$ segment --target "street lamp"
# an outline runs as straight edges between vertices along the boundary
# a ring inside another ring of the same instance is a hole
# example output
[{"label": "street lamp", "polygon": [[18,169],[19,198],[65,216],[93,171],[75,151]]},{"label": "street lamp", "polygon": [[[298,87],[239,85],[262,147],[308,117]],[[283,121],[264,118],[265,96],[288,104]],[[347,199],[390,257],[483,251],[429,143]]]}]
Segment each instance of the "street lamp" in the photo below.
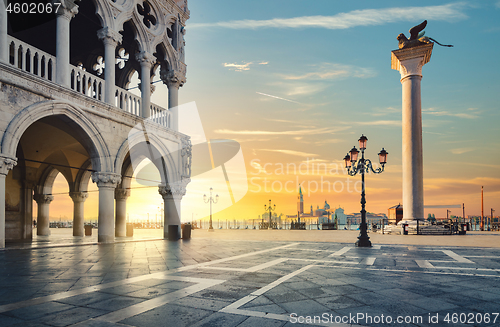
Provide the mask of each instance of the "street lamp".
[{"label": "street lamp", "polygon": [[490,225],[489,223],[490,227],[490,230],[493,230],[493,214],[495,211],[492,207],[491,210]]},{"label": "street lamp", "polygon": [[367,138],[366,136],[362,135],[358,141],[361,152],[361,157],[358,161],[358,155],[359,151],[354,146],[344,158],[345,164],[345,168],[347,169],[350,176],[354,176],[358,173],[360,173],[362,178],[361,209],[361,214],[360,235],[358,236],[358,240],[355,244],[359,247],[370,247],[372,246],[367,233],[366,213],[365,208],[366,201],[365,196],[365,183],[364,179],[365,171],[367,174],[370,170],[374,173],[378,174],[384,172],[384,166],[387,161],[387,156],[388,152],[383,148],[379,153],[379,160],[382,167],[374,170],[370,159],[365,159],[364,152],[366,148]]},{"label": "street lamp", "polygon": [[212,203],[216,204],[218,201],[219,196],[217,194],[214,199],[212,196],[213,188],[210,188],[210,196],[211,197],[207,198],[206,193],[203,198],[205,203],[210,203],[210,222],[209,231],[213,232],[214,230],[212,223]]},{"label": "street lamp", "polygon": [[265,205],[264,204],[265,210],[265,211],[269,211],[269,228],[272,228],[272,211],[275,211],[276,209],[276,205],[273,206],[275,207],[272,207],[271,200],[269,200],[269,206]]}]

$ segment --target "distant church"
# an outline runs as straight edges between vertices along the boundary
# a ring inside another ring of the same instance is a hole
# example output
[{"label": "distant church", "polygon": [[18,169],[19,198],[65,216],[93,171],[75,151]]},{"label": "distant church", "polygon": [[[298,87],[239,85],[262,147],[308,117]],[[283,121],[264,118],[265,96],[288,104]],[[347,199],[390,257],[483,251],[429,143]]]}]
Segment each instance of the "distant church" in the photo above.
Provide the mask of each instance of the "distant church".
[{"label": "distant church", "polygon": [[332,223],[336,215],[339,225],[345,225],[347,222],[347,218],[344,213],[344,209],[340,208],[335,209],[335,211],[330,211],[331,207],[326,200],[322,209],[318,205],[316,210],[313,210],[313,206],[311,204],[309,213],[304,213],[304,201],[301,186],[299,186],[299,192],[297,198],[297,215],[287,215],[286,217],[289,219],[298,219],[299,215],[301,222],[306,222],[309,224],[317,224],[328,223],[329,218]]}]

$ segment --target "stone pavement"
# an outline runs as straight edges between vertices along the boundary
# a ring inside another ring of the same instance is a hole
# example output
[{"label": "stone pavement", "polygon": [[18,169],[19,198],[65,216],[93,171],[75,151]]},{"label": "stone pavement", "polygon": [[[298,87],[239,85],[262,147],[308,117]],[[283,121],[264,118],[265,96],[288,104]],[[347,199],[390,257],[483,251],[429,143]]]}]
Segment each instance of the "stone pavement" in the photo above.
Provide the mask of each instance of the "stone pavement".
[{"label": "stone pavement", "polygon": [[318,325],[345,326],[352,324],[373,326],[500,326],[500,248],[453,247],[418,245],[377,244],[372,248],[356,248],[350,243],[233,240],[196,238],[189,241],[171,242],[160,240],[97,245],[61,246],[22,249],[10,248],[0,252],[0,326],[199,326],[299,326]]}]

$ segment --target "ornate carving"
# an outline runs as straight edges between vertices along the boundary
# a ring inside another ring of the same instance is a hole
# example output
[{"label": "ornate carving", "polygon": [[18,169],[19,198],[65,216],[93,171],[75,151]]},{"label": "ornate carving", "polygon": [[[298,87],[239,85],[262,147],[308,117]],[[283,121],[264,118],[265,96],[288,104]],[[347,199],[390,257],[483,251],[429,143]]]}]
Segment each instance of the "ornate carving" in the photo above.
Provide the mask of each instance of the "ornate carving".
[{"label": "ornate carving", "polygon": [[422,68],[430,59],[432,53],[433,43],[432,43],[417,47],[392,51],[391,57],[391,68],[400,71],[402,81],[406,77],[413,75],[421,76],[422,72]]},{"label": "ornate carving", "polygon": [[0,174],[3,175],[7,175],[9,170],[12,170],[17,164],[17,158],[7,157],[9,156],[0,155]]},{"label": "ornate carving", "polygon": [[36,201],[38,205],[49,204],[53,201],[54,197],[52,195],[44,194],[35,194],[34,196],[34,200]]},{"label": "ornate carving", "polygon": [[92,175],[92,181],[97,184],[98,188],[103,187],[115,188],[121,181],[121,176],[118,174],[113,173],[109,172],[93,172]]},{"label": "ornate carving", "polygon": [[162,70],[160,74],[160,76],[164,84],[166,84],[169,88],[172,87],[178,88],[182,86],[186,81],[186,77],[179,72],[174,70],[170,70],[168,71]]},{"label": "ornate carving", "polygon": [[97,35],[99,39],[103,41],[103,43],[104,43],[108,42],[113,44],[114,45],[121,43],[123,38],[121,34],[113,30],[109,27],[105,27],[97,31]]},{"label": "ornate carving", "polygon": [[156,57],[148,52],[143,51],[136,54],[136,59],[140,64],[144,63],[148,63],[151,65],[155,63],[156,61]]},{"label": "ornate carving", "polygon": [[78,202],[84,202],[88,197],[88,193],[86,192],[70,192],[69,195],[73,201],[73,202],[77,203]]},{"label": "ornate carving", "polygon": [[172,183],[170,183],[166,185],[159,185],[159,193],[164,199],[168,198],[181,199],[186,193],[186,187],[187,185],[190,181],[190,179],[184,179],[180,182]]},{"label": "ornate carving", "polygon": [[453,47],[453,45],[444,45],[429,37],[424,37],[425,32],[422,31],[427,26],[427,21],[425,20],[420,24],[413,27],[409,30],[410,36],[409,40],[402,32],[396,37],[399,42],[399,49],[406,49],[420,46],[428,44],[434,42],[441,46],[448,47]]},{"label": "ornate carving", "polygon": [[57,16],[61,16],[65,19],[69,21],[78,13],[78,5],[76,5],[73,1],[69,0],[53,0],[52,3],[57,9],[58,6],[58,9],[56,13]]},{"label": "ornate carving", "polygon": [[115,199],[118,200],[126,200],[130,195],[130,191],[129,189],[117,188],[115,190]]},{"label": "ornate carving", "polygon": [[182,166],[182,171],[181,176],[183,179],[185,178],[189,179],[191,175],[192,152],[192,146],[190,138],[181,138],[181,142],[182,150],[181,148]]}]

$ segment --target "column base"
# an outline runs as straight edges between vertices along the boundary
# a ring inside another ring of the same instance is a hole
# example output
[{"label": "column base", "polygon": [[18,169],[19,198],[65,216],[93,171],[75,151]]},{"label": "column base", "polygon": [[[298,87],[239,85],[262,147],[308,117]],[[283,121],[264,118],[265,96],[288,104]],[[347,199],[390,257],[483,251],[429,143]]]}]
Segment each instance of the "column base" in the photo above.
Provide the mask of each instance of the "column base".
[{"label": "column base", "polygon": [[211,227],[207,230],[210,232],[214,232],[214,228],[212,227]]},{"label": "column base", "polygon": [[168,230],[167,239],[170,241],[178,241],[180,238],[180,225],[168,225]]},{"label": "column base", "polygon": [[359,236],[358,239],[355,244],[358,247],[372,247],[372,245],[371,241],[370,241],[368,236],[364,237],[363,236]]},{"label": "column base", "polygon": [[114,243],[114,236],[104,235],[98,235],[98,242],[101,243]]}]

